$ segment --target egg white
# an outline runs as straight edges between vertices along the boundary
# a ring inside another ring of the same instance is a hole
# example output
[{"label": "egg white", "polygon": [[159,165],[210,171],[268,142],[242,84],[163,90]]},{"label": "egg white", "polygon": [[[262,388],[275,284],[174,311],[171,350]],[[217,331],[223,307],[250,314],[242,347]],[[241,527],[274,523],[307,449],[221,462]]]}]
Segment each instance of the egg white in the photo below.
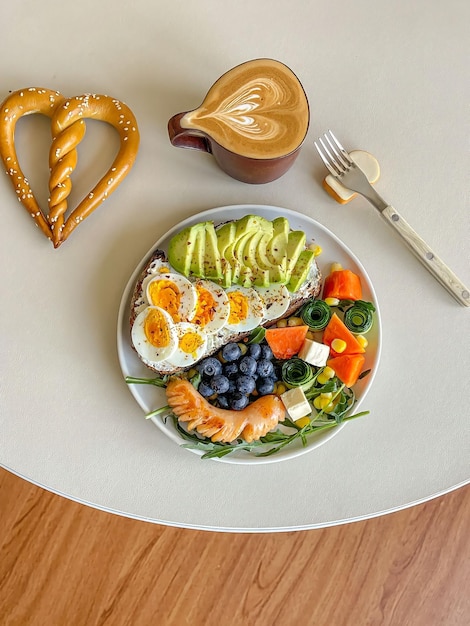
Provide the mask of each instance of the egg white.
[{"label": "egg white", "polygon": [[[170,357],[166,359],[166,363],[171,366],[180,367],[188,367],[195,363],[203,357],[207,348],[207,336],[203,330],[197,325],[185,322],[182,322],[175,325],[178,340],[178,344],[175,350]],[[179,340],[188,332],[194,333],[199,336],[202,342],[200,346],[192,353],[185,353],[179,346]]]},{"label": "egg white", "polygon": [[234,292],[240,292],[246,299],[248,306],[248,312],[245,319],[233,324],[231,324],[227,321],[225,328],[234,331],[242,333],[252,330],[260,325],[265,316],[266,312],[263,302],[256,290],[252,288],[247,288],[240,286],[232,286],[226,290],[227,293]]},{"label": "egg white", "polygon": [[[175,325],[170,315],[165,310],[158,307],[149,306],[138,314],[131,329],[131,336],[132,342],[136,350],[143,359],[150,365],[157,364],[171,356],[177,348],[178,344],[178,337]],[[150,343],[147,338],[145,332],[144,327],[147,314],[153,309],[158,309],[164,317],[169,334],[169,342],[167,346],[159,348]]]},{"label": "egg white", "polygon": [[197,295],[193,284],[183,276],[175,273],[163,273],[153,277],[147,282],[145,287],[146,299],[150,306],[159,306],[160,308],[164,308],[161,304],[152,302],[150,295],[150,287],[154,282],[163,280],[173,283],[177,288],[180,294],[180,303],[178,312],[182,321],[189,321],[194,315]]},{"label": "egg white", "polygon": [[285,314],[289,307],[291,300],[289,292],[285,285],[274,285],[274,284],[267,288],[254,287],[260,296],[262,301],[263,301],[266,313],[263,321],[269,321],[280,318]]},{"label": "egg white", "polygon": [[215,333],[227,324],[228,319],[230,312],[230,307],[228,297],[226,291],[221,287],[209,280],[202,279],[195,282],[194,285],[196,288],[199,284],[205,289],[210,292],[216,303],[214,318],[208,322],[202,329],[206,333],[211,334]]}]

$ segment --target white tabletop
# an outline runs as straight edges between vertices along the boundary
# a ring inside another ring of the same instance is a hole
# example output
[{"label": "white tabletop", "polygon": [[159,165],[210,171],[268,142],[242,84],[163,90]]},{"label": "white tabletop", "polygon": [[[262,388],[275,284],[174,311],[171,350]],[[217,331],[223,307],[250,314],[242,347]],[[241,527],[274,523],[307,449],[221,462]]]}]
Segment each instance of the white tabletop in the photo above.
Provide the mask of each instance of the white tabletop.
[{"label": "white tabletop", "polygon": [[[376,188],[408,221],[468,286],[470,282],[469,160],[469,3],[464,0],[433,3],[423,0],[328,2],[245,0],[225,6],[216,0],[201,0],[197,3],[141,0],[126,5],[108,1],[74,3],[43,0],[39,11],[26,3],[7,3],[2,34],[3,57],[0,63],[0,101],[11,91],[31,86],[57,89],[67,96],[105,92],[127,103],[138,117],[142,143],[134,169],[119,189],[55,251],[17,201],[7,176],[0,178],[2,279],[0,461],[4,467],[48,489],[99,508],[158,523],[218,530],[257,531],[308,529],[376,515],[420,502],[469,482],[470,310],[458,305],[408,251],[370,205],[360,198],[345,206],[337,205],[320,187],[325,171],[312,145],[315,138],[331,127],[348,149],[366,149],[378,158],[382,172]],[[382,356],[377,376],[364,404],[371,414],[345,427],[326,444],[299,458],[275,464],[252,466],[203,461],[166,438],[143,414],[123,380],[116,349],[117,313],[126,282],[146,252],[169,228],[199,211],[232,204],[274,205],[305,213],[332,231],[354,252],[366,268],[377,292],[383,323]],[[312,109],[309,136],[294,167],[278,181],[256,187],[235,181],[218,169],[210,155],[171,147],[165,126],[172,114],[198,106],[215,78],[238,63],[257,57],[271,57],[290,65],[304,85]],[[72,206],[79,201],[107,168],[119,144],[112,128],[90,121],[73,177]],[[47,199],[49,124],[45,117],[30,116],[18,124],[16,142],[23,168],[43,205]]]}]

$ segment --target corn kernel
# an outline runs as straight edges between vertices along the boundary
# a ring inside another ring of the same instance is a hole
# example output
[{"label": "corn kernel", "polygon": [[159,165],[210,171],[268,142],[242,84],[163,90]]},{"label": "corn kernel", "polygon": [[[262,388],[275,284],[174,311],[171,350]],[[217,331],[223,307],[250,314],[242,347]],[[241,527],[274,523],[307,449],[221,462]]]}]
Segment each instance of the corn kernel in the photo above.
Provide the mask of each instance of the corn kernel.
[{"label": "corn kernel", "polygon": [[339,303],[339,299],[337,298],[332,297],[328,297],[324,300],[327,305],[331,307],[332,306],[337,306]]},{"label": "corn kernel", "polygon": [[321,246],[317,244],[313,243],[311,243],[308,247],[308,249],[312,251],[314,253],[314,257],[315,257],[319,256],[322,252],[323,251]]},{"label": "corn kernel", "polygon": [[324,368],[317,377],[317,382],[322,385],[326,384],[330,380],[335,376],[335,372],[331,367],[327,366],[324,367]]},{"label": "corn kernel", "polygon": [[283,382],[277,382],[275,385],[275,393],[279,395],[280,395],[286,391],[287,389]]},{"label": "corn kernel", "polygon": [[245,343],[239,342],[238,345],[240,348],[242,355],[244,355],[246,354],[248,350],[248,346]]},{"label": "corn kernel", "polygon": [[337,398],[324,407],[324,409],[323,409],[325,413],[330,413],[335,410],[336,406],[337,405],[339,401],[339,397],[337,397]]},{"label": "corn kernel", "polygon": [[368,345],[368,341],[367,338],[362,335],[357,335],[356,338],[361,347],[365,349]]},{"label": "corn kernel", "polygon": [[287,320],[285,319],[281,319],[276,322],[276,326],[279,328],[283,328],[287,326]]},{"label": "corn kernel", "polygon": [[306,338],[311,340],[314,341],[315,339],[315,333],[313,331],[309,330],[308,332],[307,330]]},{"label": "corn kernel", "polygon": [[191,368],[188,372],[188,374],[187,374],[189,379],[193,378],[198,372],[195,368]]},{"label": "corn kernel", "polygon": [[295,317],[291,317],[287,320],[287,324],[289,327],[296,326],[300,326],[304,324],[302,318],[293,316]]},{"label": "corn kernel", "polygon": [[343,267],[340,263],[336,262],[332,263],[330,271],[331,272],[340,271],[344,268]]},{"label": "corn kernel", "polygon": [[331,344],[331,347],[335,352],[340,353],[344,352],[347,346],[347,343],[343,340],[338,338],[334,338]]},{"label": "corn kernel", "polygon": [[327,398],[325,398],[320,395],[313,400],[313,404],[316,409],[318,410],[322,410],[331,403],[331,397]]},{"label": "corn kernel", "polygon": [[331,400],[332,396],[332,393],[330,392],[324,392],[319,395],[324,399],[326,399]]},{"label": "corn kernel", "polygon": [[310,416],[305,416],[296,420],[295,419],[295,424],[300,428],[302,428],[310,423]]}]

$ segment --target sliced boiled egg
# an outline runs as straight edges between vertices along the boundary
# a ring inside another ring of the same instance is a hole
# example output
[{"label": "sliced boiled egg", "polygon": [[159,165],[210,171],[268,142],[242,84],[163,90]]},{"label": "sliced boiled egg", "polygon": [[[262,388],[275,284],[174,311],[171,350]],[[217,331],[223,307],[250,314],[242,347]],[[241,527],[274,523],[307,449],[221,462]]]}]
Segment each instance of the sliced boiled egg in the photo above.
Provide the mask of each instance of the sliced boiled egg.
[{"label": "sliced boiled egg", "polygon": [[187,321],[193,317],[196,305],[196,292],[191,282],[183,276],[173,273],[164,273],[156,276],[147,282],[146,289],[146,297],[149,305],[159,307],[167,312],[175,323],[183,321]]},{"label": "sliced boiled egg", "polygon": [[139,354],[143,359],[150,363],[157,363],[166,359],[174,353],[178,346],[178,338],[175,326],[171,317],[164,309],[154,306],[149,306],[139,313],[136,318],[132,327],[131,334],[132,343]]},{"label": "sliced boiled egg", "polygon": [[226,290],[229,301],[230,311],[227,323],[226,328],[239,332],[245,332],[256,328],[262,321],[265,316],[266,311],[262,299],[254,288],[247,288],[240,286],[233,286]]},{"label": "sliced boiled egg", "polygon": [[207,345],[207,336],[201,328],[193,323],[182,322],[175,325],[175,329],[177,334],[178,342],[176,349],[170,357],[166,360],[168,364],[178,367],[189,367],[204,356]]},{"label": "sliced boiled egg", "polygon": [[211,281],[207,280],[197,280],[194,284],[197,296],[195,312],[194,316],[190,321],[197,325],[207,333],[211,334],[216,332],[226,325],[229,317],[230,311],[229,299],[225,290]]},{"label": "sliced boiled egg", "polygon": [[268,288],[254,287],[260,296],[265,308],[265,314],[264,321],[270,321],[282,317],[288,309],[290,304],[290,297],[288,289],[285,285],[272,285]]}]

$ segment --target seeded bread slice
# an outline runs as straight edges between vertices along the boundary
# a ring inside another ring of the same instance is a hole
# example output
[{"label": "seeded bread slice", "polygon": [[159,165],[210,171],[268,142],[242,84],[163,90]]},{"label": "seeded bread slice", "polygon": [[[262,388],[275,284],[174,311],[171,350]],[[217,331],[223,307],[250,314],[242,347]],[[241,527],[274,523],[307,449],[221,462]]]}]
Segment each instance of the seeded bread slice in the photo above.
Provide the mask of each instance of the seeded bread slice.
[{"label": "seeded bread slice", "polygon": [[[156,249],[152,254],[137,279],[131,299],[129,320],[131,329],[137,316],[148,304],[145,294],[146,285],[149,279],[163,272],[173,271],[163,250]],[[292,294],[289,308],[282,317],[287,317],[293,314],[307,301],[318,296],[321,289],[321,274],[315,259],[310,268],[309,275],[298,291]],[[223,328],[209,338],[207,350],[203,358],[210,356],[216,352],[226,343],[240,341],[251,333],[237,333]],[[171,367],[163,361],[158,367],[138,355],[141,360],[152,370],[160,375],[171,374],[176,374],[183,369]],[[274,325],[279,318],[266,322],[265,327]]]}]

